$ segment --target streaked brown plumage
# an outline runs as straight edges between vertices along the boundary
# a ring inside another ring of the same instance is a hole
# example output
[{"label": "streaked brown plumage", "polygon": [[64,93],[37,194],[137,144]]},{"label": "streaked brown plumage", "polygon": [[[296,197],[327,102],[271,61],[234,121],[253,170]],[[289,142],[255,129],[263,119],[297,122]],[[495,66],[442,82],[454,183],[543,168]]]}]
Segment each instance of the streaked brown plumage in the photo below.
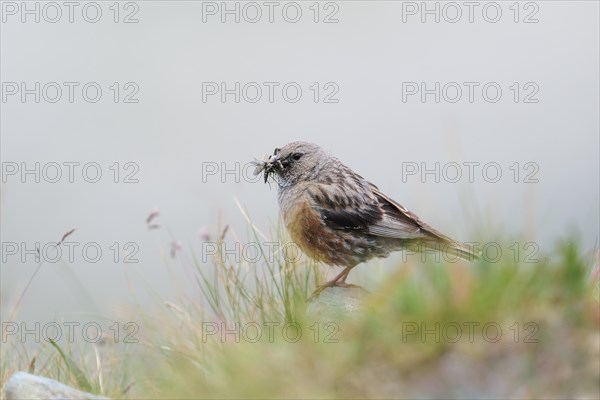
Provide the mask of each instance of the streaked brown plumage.
[{"label": "streaked brown plumage", "polygon": [[315,144],[303,142],[293,142],[275,150],[272,156],[256,162],[257,168],[255,173],[265,173],[265,183],[271,175],[278,185],[278,199],[284,222],[294,242],[310,257],[328,264],[346,268],[326,286],[343,284],[351,268],[374,257],[385,257],[391,252],[409,248],[417,250],[434,249],[447,252],[465,259],[473,260],[477,257],[464,245],[447,237],[422,221],[414,214],[382,193],[376,186],[366,180]]}]

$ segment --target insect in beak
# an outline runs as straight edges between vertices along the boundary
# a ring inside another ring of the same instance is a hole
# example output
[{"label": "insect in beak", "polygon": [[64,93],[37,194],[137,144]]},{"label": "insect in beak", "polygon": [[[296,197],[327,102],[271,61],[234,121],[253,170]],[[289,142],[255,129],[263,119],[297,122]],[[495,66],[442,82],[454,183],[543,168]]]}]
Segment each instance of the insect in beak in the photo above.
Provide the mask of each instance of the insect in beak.
[{"label": "insect in beak", "polygon": [[275,154],[270,156],[266,155],[263,156],[262,160],[255,159],[252,163],[255,167],[254,172],[254,176],[258,175],[264,171],[264,182],[267,183],[269,175],[273,173],[275,168],[283,169],[283,165],[276,155],[279,149],[275,149]]}]

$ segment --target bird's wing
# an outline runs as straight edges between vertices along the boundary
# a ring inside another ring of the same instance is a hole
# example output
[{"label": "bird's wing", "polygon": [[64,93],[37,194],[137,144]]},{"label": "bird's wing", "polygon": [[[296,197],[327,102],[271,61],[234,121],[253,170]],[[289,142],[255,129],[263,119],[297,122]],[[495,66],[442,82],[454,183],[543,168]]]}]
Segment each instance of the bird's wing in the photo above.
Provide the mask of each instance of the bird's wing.
[{"label": "bird's wing", "polygon": [[376,197],[384,215],[383,221],[375,226],[371,227],[370,232],[377,235],[394,238],[405,238],[405,234],[401,226],[410,226],[414,227],[415,231],[413,238],[421,238],[436,239],[443,242],[455,242],[424,222],[416,215],[395,201],[384,194],[374,185],[369,183],[371,191]]},{"label": "bird's wing", "polygon": [[354,180],[355,185],[349,187],[319,184],[315,186],[309,192],[315,208],[325,225],[333,229],[355,231],[376,236],[399,239],[416,239],[429,237],[430,230],[422,228],[428,227],[409,211],[380,192],[377,187],[363,180]]}]

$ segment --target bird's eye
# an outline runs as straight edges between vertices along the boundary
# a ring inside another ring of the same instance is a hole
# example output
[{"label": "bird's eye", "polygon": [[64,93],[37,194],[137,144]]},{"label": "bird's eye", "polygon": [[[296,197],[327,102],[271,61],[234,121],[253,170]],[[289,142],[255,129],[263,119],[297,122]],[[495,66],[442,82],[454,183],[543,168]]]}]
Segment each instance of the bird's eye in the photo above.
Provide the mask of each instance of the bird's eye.
[{"label": "bird's eye", "polygon": [[275,148],[273,152],[274,155],[277,155],[280,150],[280,148]]},{"label": "bird's eye", "polygon": [[294,153],[292,156],[292,158],[294,161],[298,161],[303,155],[302,153]]}]

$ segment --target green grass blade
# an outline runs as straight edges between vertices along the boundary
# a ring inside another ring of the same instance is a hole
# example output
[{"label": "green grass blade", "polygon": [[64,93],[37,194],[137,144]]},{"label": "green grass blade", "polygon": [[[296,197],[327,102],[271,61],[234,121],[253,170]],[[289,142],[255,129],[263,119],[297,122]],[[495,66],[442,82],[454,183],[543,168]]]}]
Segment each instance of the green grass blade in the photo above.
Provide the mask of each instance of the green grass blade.
[{"label": "green grass blade", "polygon": [[92,391],[92,387],[89,381],[86,377],[84,373],[76,364],[70,357],[69,358],[56,342],[51,339],[49,339],[50,344],[58,351],[61,357],[65,363],[69,372],[75,379],[79,387],[84,390],[90,392]]}]

